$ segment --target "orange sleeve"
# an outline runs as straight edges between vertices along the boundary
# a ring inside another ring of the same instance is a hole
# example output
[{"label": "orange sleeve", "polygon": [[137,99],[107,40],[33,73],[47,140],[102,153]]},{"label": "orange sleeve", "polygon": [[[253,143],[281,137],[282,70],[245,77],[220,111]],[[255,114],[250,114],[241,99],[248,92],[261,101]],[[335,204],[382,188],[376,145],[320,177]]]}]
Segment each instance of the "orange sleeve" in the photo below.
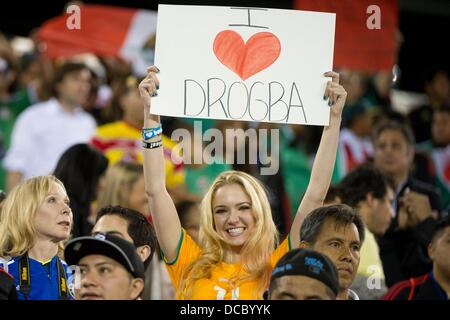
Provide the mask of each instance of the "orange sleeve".
[{"label": "orange sleeve", "polygon": [[285,240],[278,246],[272,254],[270,258],[271,264],[272,269],[273,269],[280,258],[291,249],[290,246],[289,236],[287,236]]},{"label": "orange sleeve", "polygon": [[170,277],[175,288],[177,290],[181,282],[184,270],[194,261],[199,258],[202,253],[200,248],[184,229],[182,229],[181,235],[176,258],[172,261],[167,261],[163,254],[163,258]]}]

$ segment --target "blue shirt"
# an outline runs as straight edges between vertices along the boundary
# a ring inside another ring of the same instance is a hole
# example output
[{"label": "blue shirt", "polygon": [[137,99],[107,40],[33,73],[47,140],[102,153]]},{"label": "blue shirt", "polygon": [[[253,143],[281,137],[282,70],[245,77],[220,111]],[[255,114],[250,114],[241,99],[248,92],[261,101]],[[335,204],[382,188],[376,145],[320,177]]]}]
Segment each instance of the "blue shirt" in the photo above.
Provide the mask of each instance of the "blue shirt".
[{"label": "blue shirt", "polygon": [[[55,255],[48,263],[43,263],[39,261],[29,258],[30,272],[30,280],[31,290],[28,294],[28,300],[59,300],[59,286],[57,258]],[[19,269],[19,263],[20,257],[15,257],[7,263],[7,270],[14,278],[19,300],[25,300],[24,294],[20,292]],[[60,260],[66,272],[66,276],[68,273],[68,266],[61,258]],[[68,286],[67,276],[66,278],[66,282]]]}]

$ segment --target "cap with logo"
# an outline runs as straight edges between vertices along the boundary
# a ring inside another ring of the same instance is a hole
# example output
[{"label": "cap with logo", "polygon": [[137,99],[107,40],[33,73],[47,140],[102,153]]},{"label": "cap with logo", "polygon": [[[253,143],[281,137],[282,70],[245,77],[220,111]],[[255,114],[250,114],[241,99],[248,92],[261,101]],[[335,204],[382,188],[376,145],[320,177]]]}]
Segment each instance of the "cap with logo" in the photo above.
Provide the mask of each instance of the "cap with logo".
[{"label": "cap with logo", "polygon": [[89,255],[101,255],[106,256],[114,260],[120,264],[135,277],[144,279],[144,268],[143,263],[137,253],[134,244],[124,239],[110,234],[103,234],[101,233],[94,236],[84,236],[73,239],[66,244],[64,252],[65,261],[70,265],[77,265],[81,259]]},{"label": "cap with logo", "polygon": [[313,250],[302,248],[297,248],[288,252],[279,260],[272,273],[271,281],[284,276],[293,275],[300,275],[313,278],[323,283],[333,291],[337,295],[339,291],[339,279],[337,270],[332,261],[326,256]]}]

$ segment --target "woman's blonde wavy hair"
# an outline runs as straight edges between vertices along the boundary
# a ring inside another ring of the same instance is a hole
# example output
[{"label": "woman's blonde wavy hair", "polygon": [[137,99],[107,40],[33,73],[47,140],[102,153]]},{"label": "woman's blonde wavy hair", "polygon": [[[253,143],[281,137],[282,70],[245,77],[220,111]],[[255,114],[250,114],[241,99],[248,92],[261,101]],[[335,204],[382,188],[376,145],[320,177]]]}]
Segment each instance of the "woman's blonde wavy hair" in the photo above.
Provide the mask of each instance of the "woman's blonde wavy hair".
[{"label": "woman's blonde wavy hair", "polygon": [[[0,257],[13,257],[22,255],[34,246],[36,233],[34,222],[36,213],[39,208],[50,192],[52,183],[57,183],[65,190],[63,183],[53,175],[47,175],[45,176],[40,176],[29,179],[15,186],[7,196],[2,205],[0,213]],[[60,252],[63,246],[63,241],[60,244]]]},{"label": "woman's blonde wavy hair", "polygon": [[119,161],[107,169],[104,180],[105,187],[99,192],[97,203],[97,208],[99,209],[109,205],[119,205],[127,207],[128,206],[128,194],[134,185],[143,175],[143,167],[140,163],[129,161]]},{"label": "woman's blonde wavy hair", "polygon": [[189,299],[192,294],[192,287],[197,280],[210,277],[212,270],[218,263],[222,262],[230,249],[225,242],[222,236],[215,229],[213,213],[213,201],[217,190],[224,186],[236,184],[241,186],[251,200],[252,212],[255,219],[255,230],[244,245],[241,252],[241,263],[244,271],[248,273],[248,277],[231,279],[231,286],[238,287],[243,281],[256,280],[258,289],[253,299],[261,299],[264,291],[269,282],[271,270],[270,257],[279,240],[278,232],[273,220],[270,206],[265,189],[259,181],[248,174],[238,171],[226,171],[217,177],[206,194],[201,204],[201,215],[200,220],[199,243],[203,252],[202,256],[191,264],[184,272],[181,284],[176,297],[182,299]]}]

